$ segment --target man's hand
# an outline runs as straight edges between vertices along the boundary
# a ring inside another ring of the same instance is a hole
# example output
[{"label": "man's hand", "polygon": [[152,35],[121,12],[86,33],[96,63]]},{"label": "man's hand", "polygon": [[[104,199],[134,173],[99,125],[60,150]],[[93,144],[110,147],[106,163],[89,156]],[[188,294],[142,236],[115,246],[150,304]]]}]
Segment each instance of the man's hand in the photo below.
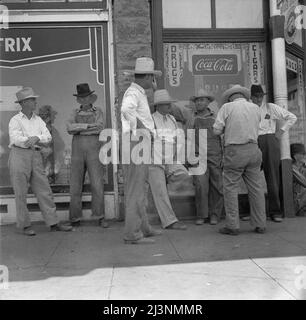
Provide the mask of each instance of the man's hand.
[{"label": "man's hand", "polygon": [[92,124],[88,124],[88,127],[86,128],[90,129],[94,129],[98,127],[98,125],[94,123]]},{"label": "man's hand", "polygon": [[283,129],[279,129],[275,134],[275,136],[277,139],[281,139],[282,136],[285,131]]},{"label": "man's hand", "polygon": [[25,145],[26,148],[32,148],[40,139],[36,136],[31,136],[33,137],[29,137],[27,141],[26,141],[24,145]]}]

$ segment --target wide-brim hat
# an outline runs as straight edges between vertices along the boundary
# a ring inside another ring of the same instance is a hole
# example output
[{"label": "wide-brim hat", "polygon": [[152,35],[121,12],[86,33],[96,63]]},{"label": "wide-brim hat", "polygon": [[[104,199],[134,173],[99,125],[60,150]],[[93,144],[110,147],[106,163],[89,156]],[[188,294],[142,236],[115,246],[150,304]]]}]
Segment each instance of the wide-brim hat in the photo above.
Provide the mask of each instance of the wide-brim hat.
[{"label": "wide-brim hat", "polygon": [[264,91],[261,85],[252,84],[251,89],[250,87],[250,92],[251,96],[264,95],[268,94],[265,92]]},{"label": "wide-brim hat", "polygon": [[90,90],[88,83],[81,83],[76,86],[77,92],[78,93],[72,95],[78,97],[82,98],[86,97],[94,93],[95,92],[94,90]]},{"label": "wide-brim hat", "polygon": [[211,93],[203,89],[199,89],[197,93],[198,94],[194,94],[196,95],[190,97],[190,99],[193,103],[194,101],[195,103],[196,99],[200,98],[204,98],[204,97],[209,99],[211,102],[215,100],[215,96]]},{"label": "wide-brim hat", "polygon": [[172,98],[171,97],[166,89],[159,89],[161,90],[156,90],[154,93],[154,98],[153,96],[154,103],[153,101],[154,106],[156,106],[162,104],[170,104],[175,102],[178,101]]},{"label": "wide-brim hat", "polygon": [[35,94],[32,88],[30,87],[25,87],[17,92],[16,95],[17,101],[16,99],[15,103],[19,103],[27,99],[34,98],[38,98],[39,96]]},{"label": "wide-brim hat", "polygon": [[140,57],[136,59],[135,65],[135,69],[133,70],[123,70],[124,74],[128,75],[141,74],[152,74],[160,77],[162,75],[162,71],[154,69],[154,62],[152,58],[148,57]]},{"label": "wide-brim hat", "polygon": [[232,94],[241,93],[248,101],[250,98],[250,91],[248,88],[240,86],[241,85],[234,85],[223,93],[222,98],[222,104],[227,103],[230,96],[234,95]]}]

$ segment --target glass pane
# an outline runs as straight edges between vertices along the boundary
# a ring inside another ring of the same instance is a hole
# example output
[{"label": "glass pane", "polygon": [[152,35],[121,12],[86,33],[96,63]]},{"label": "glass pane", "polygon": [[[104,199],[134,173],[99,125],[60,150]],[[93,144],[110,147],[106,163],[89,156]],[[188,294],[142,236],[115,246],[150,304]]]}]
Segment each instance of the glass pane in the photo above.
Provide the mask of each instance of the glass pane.
[{"label": "glass pane", "polygon": [[[16,92],[23,86],[29,86],[39,95],[37,111],[46,123],[53,137],[53,142],[47,152],[43,153],[45,169],[49,179],[50,183],[59,187],[69,185],[70,177],[71,153],[71,144],[72,136],[66,131],[66,124],[73,112],[79,105],[73,95],[76,91],[76,84],[87,82],[91,90],[95,91],[97,98],[95,106],[102,108],[105,119],[106,127],[111,126],[110,122],[108,97],[109,93],[106,88],[105,64],[108,58],[106,54],[107,50],[107,38],[102,27],[92,27],[64,28],[10,28],[1,31],[1,36],[5,39],[16,39],[15,43],[11,40],[0,46],[0,55],[2,59],[0,63],[0,94],[1,98],[0,105],[0,187],[11,186],[8,168],[9,145],[8,124],[10,119],[20,110],[20,106],[16,103]],[[109,182],[109,171],[105,169],[105,182]],[[87,175],[84,182],[88,182]]]},{"label": "glass pane", "polygon": [[[264,86],[266,83],[265,60],[264,44],[260,43],[164,43],[164,51],[165,87],[173,98],[178,101],[175,105],[175,109],[178,113],[183,115],[185,123],[187,123],[195,111],[195,106],[189,99],[201,88],[211,92],[215,95],[216,100],[210,104],[210,109],[217,113],[221,105],[221,97],[224,91],[228,89],[231,85],[240,84],[249,88],[252,84],[259,83]],[[239,193],[246,193],[246,186],[241,182]],[[262,188],[266,188],[264,177],[262,173]],[[182,128],[186,129],[186,124]]]},{"label": "glass pane", "polygon": [[263,15],[262,0],[216,0],[216,24],[217,28],[263,28]]},{"label": "glass pane", "polygon": [[290,143],[301,143],[306,144],[306,122],[305,99],[304,80],[303,65],[303,61],[292,55],[286,52],[287,74],[288,98],[288,110],[296,115],[298,119],[289,132],[290,138]]},{"label": "glass pane", "polygon": [[3,0],[2,3],[15,3],[24,2],[28,2],[28,0]]},{"label": "glass pane", "polygon": [[164,0],[162,1],[163,9],[163,28],[211,28],[211,0]]}]

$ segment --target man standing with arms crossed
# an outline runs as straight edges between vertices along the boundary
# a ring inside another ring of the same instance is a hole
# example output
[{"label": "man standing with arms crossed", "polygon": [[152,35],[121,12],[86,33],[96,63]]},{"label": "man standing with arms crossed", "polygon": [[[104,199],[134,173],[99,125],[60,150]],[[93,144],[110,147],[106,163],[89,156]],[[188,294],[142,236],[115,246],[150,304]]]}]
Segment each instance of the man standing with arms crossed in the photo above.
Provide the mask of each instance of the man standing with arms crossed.
[{"label": "man standing with arms crossed", "polygon": [[223,188],[225,209],[226,213],[226,226],[220,230],[220,233],[230,235],[239,235],[239,220],[238,197],[239,182],[242,177],[247,187],[251,214],[251,223],[255,228],[255,232],[264,234],[266,226],[265,199],[263,190],[260,181],[260,168],[262,160],[262,155],[257,143],[260,118],[260,110],[258,106],[247,101],[250,97],[250,92],[247,88],[236,85],[225,91],[222,97],[223,104],[217,115],[216,121],[213,126],[215,135],[220,135],[224,132],[224,143],[225,147],[224,156]]},{"label": "man standing with arms crossed", "polygon": [[[251,85],[251,100],[260,107],[261,117],[259,132],[258,143],[262,153],[263,162],[262,164],[267,185],[269,214],[273,222],[282,222],[282,213],[280,201],[280,140],[279,140],[284,132],[289,130],[290,127],[295,123],[297,119],[295,115],[284,108],[272,103],[265,103],[263,100],[265,94],[261,86],[262,85]],[[277,121],[284,121],[281,127],[276,131]]]},{"label": "man standing with arms crossed", "polygon": [[[136,59],[135,69],[127,72],[135,75],[135,79],[126,91],[123,97],[121,109],[122,133],[130,142],[130,149],[137,145],[137,141],[132,140],[136,137],[137,129],[142,129],[147,131],[147,135],[142,142],[151,146],[151,141],[150,137],[155,134],[154,123],[151,115],[147,97],[145,90],[154,88],[155,84],[155,75],[161,76],[161,71],[154,70],[154,61],[148,57],[142,57]],[[125,200],[125,219],[124,240],[126,244],[151,244],[156,241],[147,238],[153,236],[160,235],[161,232],[152,228],[149,223],[146,211],[146,182],[148,178],[149,168],[149,164],[142,163],[136,164],[134,159],[130,159],[130,164],[124,165],[124,170],[125,186],[124,190]]]}]

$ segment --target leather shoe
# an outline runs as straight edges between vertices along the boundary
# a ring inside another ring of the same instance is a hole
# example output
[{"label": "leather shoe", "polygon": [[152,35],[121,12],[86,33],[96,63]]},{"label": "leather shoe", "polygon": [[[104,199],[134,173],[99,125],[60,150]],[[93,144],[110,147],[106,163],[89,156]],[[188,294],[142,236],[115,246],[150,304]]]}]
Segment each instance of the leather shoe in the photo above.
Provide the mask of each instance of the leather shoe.
[{"label": "leather shoe", "polygon": [[210,225],[217,225],[218,224],[218,220],[216,216],[214,214],[212,217],[211,215],[210,221]]},{"label": "leather shoe", "polygon": [[283,218],[280,216],[273,216],[272,219],[272,221],[279,223],[283,221]]},{"label": "leather shoe", "polygon": [[267,231],[266,230],[265,228],[257,227],[256,227],[254,231],[256,233],[263,234]]},{"label": "leather shoe", "polygon": [[241,219],[243,221],[250,221],[250,216],[242,216]]},{"label": "leather shoe", "polygon": [[81,221],[79,220],[75,221],[71,221],[71,226],[74,227],[80,227],[81,225]]},{"label": "leather shoe", "polygon": [[197,225],[203,225],[204,223],[204,219],[200,219],[202,218],[198,219],[195,221],[196,226]]},{"label": "leather shoe", "polygon": [[234,236],[235,234],[235,236],[239,234],[239,229],[232,229],[225,227],[223,229],[222,227],[219,231],[221,234],[232,235]]},{"label": "leather shoe", "polygon": [[101,218],[103,219],[99,219],[98,225],[102,227],[103,228],[108,228],[109,227],[109,223],[104,219],[106,218]]},{"label": "leather shoe", "polygon": [[72,226],[59,224],[55,224],[55,225],[50,226],[50,230],[51,232],[58,231],[62,231],[67,232],[72,231],[73,227],[72,229]]},{"label": "leather shoe", "polygon": [[150,232],[147,233],[143,236],[147,237],[151,237],[158,236],[162,235],[162,231],[154,229],[151,229]]},{"label": "leather shoe", "polygon": [[137,240],[124,240],[125,244],[153,244],[156,242],[152,239],[145,238],[141,238]]},{"label": "leather shoe", "polygon": [[187,228],[187,226],[181,222],[180,221],[176,221],[178,222],[175,222],[172,224],[166,227],[166,229],[179,230],[186,230]]},{"label": "leather shoe", "polygon": [[34,230],[29,227],[27,227],[23,229],[23,234],[29,236],[35,236],[36,234]]}]

